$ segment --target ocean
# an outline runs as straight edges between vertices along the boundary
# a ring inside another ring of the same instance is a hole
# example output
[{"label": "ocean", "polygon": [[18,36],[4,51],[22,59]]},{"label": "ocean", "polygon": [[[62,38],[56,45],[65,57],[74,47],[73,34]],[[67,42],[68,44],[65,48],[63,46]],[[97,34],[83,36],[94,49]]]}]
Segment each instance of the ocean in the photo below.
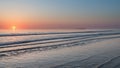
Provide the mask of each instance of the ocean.
[{"label": "ocean", "polygon": [[[119,68],[119,58],[120,60],[119,46],[120,30],[118,29],[85,29],[83,30],[27,30],[15,31],[1,30],[0,33],[0,68],[43,68],[75,68],[79,67],[88,68],[97,68],[95,67],[102,68],[108,68],[113,67],[111,68],[117,67]],[[115,64],[113,63],[114,61],[115,63]]]},{"label": "ocean", "polygon": [[5,31],[1,31],[0,34],[0,55],[1,57],[5,56],[16,55],[22,53],[34,51],[42,51],[46,50],[59,48],[64,47],[68,47],[87,44],[87,43],[99,41],[107,39],[115,38],[119,38],[120,36],[120,31],[118,30],[114,30],[110,29],[108,30],[35,30],[37,31],[33,30],[17,31],[11,32]]}]

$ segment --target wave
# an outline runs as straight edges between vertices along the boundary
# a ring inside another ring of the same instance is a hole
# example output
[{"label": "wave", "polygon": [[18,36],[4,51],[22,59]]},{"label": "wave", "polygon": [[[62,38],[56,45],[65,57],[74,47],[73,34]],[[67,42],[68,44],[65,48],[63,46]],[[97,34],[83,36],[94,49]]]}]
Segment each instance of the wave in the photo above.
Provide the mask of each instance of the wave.
[{"label": "wave", "polygon": [[12,42],[4,43],[0,43],[0,46],[10,45],[19,44],[29,43],[36,42],[48,41],[53,40],[59,40],[64,39],[62,40],[67,39],[76,38],[80,37],[83,38],[96,37],[103,36],[108,35],[106,36],[113,35],[119,35],[120,33],[97,33],[99,34],[94,34],[80,35],[76,35],[64,36],[58,37],[46,38],[40,39],[30,40],[20,41]]},{"label": "wave", "polygon": [[26,40],[22,41],[24,40],[14,42],[0,43],[0,55],[1,57],[6,56],[16,55],[21,54],[28,52],[41,51],[52,49],[60,48],[65,47],[77,46],[80,45],[80,46],[91,43],[101,41],[108,39],[120,38],[120,32],[115,32],[117,31],[113,32],[115,31],[111,31],[109,32],[104,32],[98,33],[100,32],[96,33],[93,33],[95,32],[88,34],[83,35],[75,34],[79,32],[77,32],[71,35],[59,36],[44,38],[40,38],[39,40],[39,38],[32,40]]},{"label": "wave", "polygon": [[[53,45],[54,44],[47,46],[37,46],[33,47],[35,46],[31,47],[23,48],[13,49],[12,47],[13,50],[0,51],[1,55],[0,53],[0,57],[2,54],[2,56],[5,55],[3,56],[17,55],[23,53],[35,51],[42,51],[46,50],[59,48],[64,47],[69,47],[74,46],[87,44],[93,42],[101,41],[102,39],[102,41],[106,39],[120,38],[120,36],[115,36],[117,37],[108,37],[104,38],[106,37],[102,38],[96,38],[86,39],[79,41],[80,40],[70,42],[64,43],[61,44],[61,43]],[[5,54],[3,54],[3,53],[4,53]]]},{"label": "wave", "polygon": [[26,36],[39,35],[47,35],[60,34],[68,34],[81,33],[92,33],[105,32],[111,32],[113,30],[105,30],[103,31],[85,31],[81,32],[83,31],[79,32],[56,32],[44,33],[17,33],[5,34],[0,34],[0,37],[5,37],[18,36]]}]

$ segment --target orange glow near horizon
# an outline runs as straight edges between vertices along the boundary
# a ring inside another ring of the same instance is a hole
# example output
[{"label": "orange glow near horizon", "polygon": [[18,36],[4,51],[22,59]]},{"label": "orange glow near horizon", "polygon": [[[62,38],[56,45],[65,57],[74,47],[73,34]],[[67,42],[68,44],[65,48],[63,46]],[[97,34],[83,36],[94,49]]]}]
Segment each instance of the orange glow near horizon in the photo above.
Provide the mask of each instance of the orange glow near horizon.
[{"label": "orange glow near horizon", "polygon": [[16,30],[16,26],[12,26],[12,30],[15,31]]}]

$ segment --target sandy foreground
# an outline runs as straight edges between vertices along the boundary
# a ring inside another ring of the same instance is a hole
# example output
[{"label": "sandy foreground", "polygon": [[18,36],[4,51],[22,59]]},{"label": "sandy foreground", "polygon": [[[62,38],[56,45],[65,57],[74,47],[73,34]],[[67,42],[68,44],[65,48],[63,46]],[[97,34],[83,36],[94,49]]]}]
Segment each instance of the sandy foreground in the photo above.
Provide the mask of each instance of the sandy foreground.
[{"label": "sandy foreground", "polygon": [[3,58],[0,59],[0,68],[120,68],[120,38],[116,38],[118,39],[111,39],[98,42],[94,43],[87,44],[83,46],[76,46],[64,48],[55,49],[51,50],[44,51],[38,52],[40,51],[30,53],[22,54],[23,55],[14,56]]}]

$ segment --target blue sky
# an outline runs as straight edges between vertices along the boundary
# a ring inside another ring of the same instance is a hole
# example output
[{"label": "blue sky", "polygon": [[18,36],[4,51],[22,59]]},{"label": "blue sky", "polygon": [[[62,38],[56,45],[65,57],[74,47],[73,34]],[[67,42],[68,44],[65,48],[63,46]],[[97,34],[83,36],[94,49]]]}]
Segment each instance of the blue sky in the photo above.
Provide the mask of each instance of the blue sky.
[{"label": "blue sky", "polygon": [[[1,14],[0,18],[1,26],[6,25],[3,23],[14,25],[20,24],[26,26],[26,28],[40,28],[38,27],[45,28],[74,28],[72,29],[77,28],[119,28],[120,24],[120,0],[0,0],[0,14]],[[34,26],[30,26],[33,25],[34,23]],[[45,27],[42,27],[43,26]]]}]

